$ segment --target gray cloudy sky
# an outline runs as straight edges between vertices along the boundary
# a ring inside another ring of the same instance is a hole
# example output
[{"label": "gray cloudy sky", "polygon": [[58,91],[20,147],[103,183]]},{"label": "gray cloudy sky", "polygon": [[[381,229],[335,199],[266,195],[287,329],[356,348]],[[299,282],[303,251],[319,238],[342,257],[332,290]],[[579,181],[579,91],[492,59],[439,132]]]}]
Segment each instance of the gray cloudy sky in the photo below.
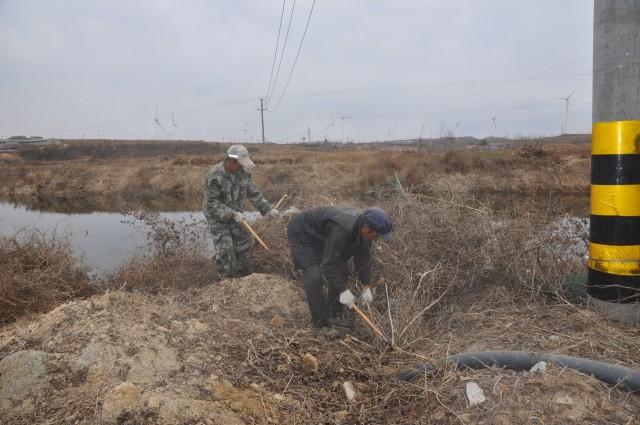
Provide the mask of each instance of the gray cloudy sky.
[{"label": "gray cloudy sky", "polygon": [[[561,133],[564,117],[564,97],[577,90],[571,99],[567,132],[589,132],[591,123],[591,92],[593,4],[592,0],[317,0],[302,49],[285,96],[277,107],[314,0],[297,0],[278,79],[265,116],[267,140],[280,142],[300,141],[310,131],[312,140],[380,140],[436,136],[453,130],[457,136],[535,136]],[[25,134],[64,138],[167,138],[217,140],[260,140],[260,121],[257,98],[267,95],[283,1],[271,0],[0,0],[0,137]],[[280,44],[281,48],[293,0],[286,0]]]}]

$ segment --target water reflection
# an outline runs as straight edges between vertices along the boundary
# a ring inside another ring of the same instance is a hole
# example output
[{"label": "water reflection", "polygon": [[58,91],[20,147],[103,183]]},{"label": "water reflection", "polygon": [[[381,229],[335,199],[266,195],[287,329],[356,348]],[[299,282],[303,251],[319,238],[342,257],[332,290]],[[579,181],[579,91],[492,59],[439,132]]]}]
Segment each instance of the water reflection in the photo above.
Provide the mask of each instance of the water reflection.
[{"label": "water reflection", "polygon": [[[101,275],[115,270],[134,254],[144,252],[148,246],[149,227],[140,221],[136,221],[120,212],[134,210],[159,212],[163,218],[179,222],[197,224],[209,240],[209,250],[213,253],[199,199],[187,200],[166,195],[151,197],[95,197],[71,199],[47,198],[24,198],[25,203],[16,203],[17,199],[6,202],[0,201],[0,236],[13,236],[27,230],[37,230],[47,235],[68,239],[76,256],[87,264],[94,275]],[[499,193],[487,193],[476,196],[470,206],[487,207],[514,217],[533,212],[542,212],[550,216],[565,216],[588,217],[589,203],[588,194],[533,194],[529,196]],[[250,221],[260,217],[257,212],[244,213]]]},{"label": "water reflection", "polygon": [[[99,275],[115,270],[134,254],[144,252],[147,248],[149,227],[142,222],[133,220],[123,214],[103,212],[75,213],[44,212],[31,210],[25,206],[0,202],[0,236],[17,236],[31,230],[37,230],[50,237],[64,238],[69,241],[75,256],[88,265],[92,274]],[[162,212],[161,217],[171,220],[198,223],[205,219],[201,212]],[[203,225],[203,232],[208,230]]]},{"label": "water reflection", "polygon": [[152,194],[136,193],[135,195],[93,196],[71,197],[41,197],[37,196],[25,197],[13,197],[3,200],[8,203],[25,206],[28,210],[64,213],[68,214],[77,213],[109,212],[118,213],[125,211],[139,210],[161,212],[200,211],[202,203],[201,199],[195,198],[188,198],[156,193]]}]

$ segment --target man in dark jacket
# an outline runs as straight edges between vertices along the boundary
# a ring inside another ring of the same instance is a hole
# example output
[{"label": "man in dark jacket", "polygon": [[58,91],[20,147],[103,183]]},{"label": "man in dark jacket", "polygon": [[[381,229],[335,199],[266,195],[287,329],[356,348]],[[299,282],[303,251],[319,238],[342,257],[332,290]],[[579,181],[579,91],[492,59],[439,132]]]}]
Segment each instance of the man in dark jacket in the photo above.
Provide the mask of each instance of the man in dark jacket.
[{"label": "man in dark jacket", "polygon": [[[296,215],[290,222],[288,228],[288,237],[295,269],[302,270],[304,287],[307,295],[313,325],[322,329],[325,334],[334,336],[340,333],[331,326],[341,322],[342,306],[339,302],[339,294],[345,290],[350,275],[348,261],[353,258],[355,272],[364,289],[360,299],[361,304],[367,304],[373,301],[371,290],[371,261],[370,250],[371,242],[379,239],[390,240],[393,223],[388,214],[379,208],[368,208],[362,211],[344,207],[327,206],[309,210]],[[327,285],[328,298],[324,295],[323,284]]]}]

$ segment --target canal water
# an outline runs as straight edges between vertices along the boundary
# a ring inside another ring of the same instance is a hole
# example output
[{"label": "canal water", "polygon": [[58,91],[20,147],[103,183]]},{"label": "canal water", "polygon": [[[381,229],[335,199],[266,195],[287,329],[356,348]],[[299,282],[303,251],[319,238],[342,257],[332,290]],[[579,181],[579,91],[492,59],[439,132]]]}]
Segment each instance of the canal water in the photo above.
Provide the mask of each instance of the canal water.
[{"label": "canal water", "polygon": [[[62,213],[31,210],[22,205],[0,202],[0,236],[21,238],[35,230],[47,236],[68,240],[75,256],[87,265],[92,275],[101,275],[115,270],[134,255],[147,252],[149,248],[151,227],[130,215],[104,212],[76,213]],[[167,220],[201,227],[203,232],[208,232],[204,222],[204,215],[198,211],[186,211],[182,212],[160,212],[160,217]]]},{"label": "canal water", "polygon": [[[100,276],[116,270],[134,255],[148,253],[150,249],[154,229],[142,220],[138,220],[132,215],[114,212],[104,212],[104,206],[114,204],[107,201],[75,204],[70,202],[41,203],[27,205],[0,200],[0,236],[13,237],[22,237],[33,231],[37,231],[49,237],[68,240],[75,256],[85,264],[92,276]],[[588,206],[588,198],[584,196],[550,196],[546,199],[529,198],[525,201],[520,197],[498,195],[488,197],[481,202],[499,210],[509,210],[516,216],[532,209],[542,210],[550,215],[559,218],[553,231],[575,239],[575,246],[569,254],[581,257],[585,255],[588,224],[586,210]],[[172,203],[148,205],[142,209],[156,213],[163,222],[175,222],[182,229],[189,227],[202,235],[210,255],[214,253],[209,232],[204,216],[201,211],[179,211],[180,203]],[[256,220],[260,214],[256,212],[246,212],[245,217],[250,221]],[[163,208],[171,211],[157,211]]]}]

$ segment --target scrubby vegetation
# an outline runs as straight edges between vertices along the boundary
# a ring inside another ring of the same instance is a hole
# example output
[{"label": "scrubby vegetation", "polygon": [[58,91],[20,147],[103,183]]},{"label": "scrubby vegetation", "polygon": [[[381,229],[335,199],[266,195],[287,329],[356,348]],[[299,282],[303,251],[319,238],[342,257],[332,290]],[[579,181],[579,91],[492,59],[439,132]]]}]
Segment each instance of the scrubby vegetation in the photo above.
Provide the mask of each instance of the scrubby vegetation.
[{"label": "scrubby vegetation", "polygon": [[[524,146],[497,151],[475,149],[442,151],[421,149],[411,144],[394,146],[348,145],[342,146],[250,145],[249,149],[258,167],[254,173],[254,180],[274,202],[285,192],[306,197],[313,181],[312,192],[328,193],[329,199],[344,197],[348,199],[371,200],[387,196],[379,190],[396,171],[406,187],[419,194],[451,194],[518,193],[522,194],[567,193],[588,193],[590,152],[585,145],[550,146],[530,143]],[[35,199],[50,198],[64,199],[105,197],[108,204],[122,204],[121,200],[150,199],[170,195],[190,208],[199,209],[203,179],[208,168],[222,159],[228,144],[185,142],[82,143],[78,142],[19,152],[25,157],[0,168],[0,196],[11,197],[21,202],[31,202]]]},{"label": "scrubby vegetation", "polygon": [[66,161],[84,158],[101,159],[136,158],[161,156],[174,157],[178,155],[216,155],[224,152],[222,145],[218,144],[192,141],[169,142],[143,141],[120,142],[104,141],[94,141],[92,142],[69,142],[58,145],[48,145],[32,149],[26,149],[18,151],[19,158],[29,161]]},{"label": "scrubby vegetation", "polygon": [[46,312],[62,303],[77,298],[90,296],[96,292],[89,282],[89,278],[85,270],[72,255],[69,245],[63,241],[34,232],[29,233],[21,233],[11,238],[0,237],[0,326],[26,314]]},{"label": "scrubby vegetation", "polygon": [[[288,193],[283,209],[294,206],[300,209],[329,204],[384,207],[396,221],[394,240],[375,244],[375,304],[367,311],[394,344],[394,351],[372,336],[356,316],[352,335],[332,342],[309,329],[304,300],[297,298],[299,279],[292,267],[286,237],[287,217],[258,220],[252,226],[271,248],[268,252],[255,245],[250,257],[256,273],[245,280],[219,281],[207,245],[208,231],[204,223],[190,224],[165,220],[155,213],[136,212],[129,216],[150,225],[149,250],[91,287],[106,294],[74,306],[73,312],[53,311],[38,329],[69,322],[57,344],[66,348],[56,380],[74,384],[56,387],[57,403],[36,402],[37,409],[14,415],[15,423],[63,423],[68,417],[79,423],[95,422],[105,415],[107,393],[135,372],[146,403],[111,419],[113,423],[158,423],[168,409],[185,415],[181,421],[196,424],[224,411],[250,423],[528,423],[534,416],[542,422],[631,423],[637,419],[638,399],[579,374],[553,369],[543,377],[493,370],[477,372],[455,371],[437,362],[452,353],[486,350],[550,351],[639,367],[640,335],[635,327],[609,322],[583,302],[570,302],[562,285],[568,276],[584,273],[584,238],[557,226],[569,209],[557,202],[560,193],[573,193],[586,204],[582,191],[588,187],[588,153],[583,147],[531,146],[500,152],[384,150],[353,146],[332,151],[316,147],[258,147],[252,151],[257,167],[253,178],[273,203]],[[45,311],[66,300],[88,295],[86,274],[69,257],[68,248],[37,238],[27,256],[14,238],[2,241],[1,288],[26,287],[26,282],[41,282],[40,290],[76,282],[75,289],[56,289],[58,297],[31,297],[0,292],[0,302],[14,309],[7,322],[24,312]],[[138,189],[144,179],[147,193],[165,193],[178,183],[197,210],[205,168],[221,157],[189,153],[166,159],[112,161],[92,158],[89,163],[118,175],[126,166],[134,168],[123,187]],[[392,373],[426,362],[438,365],[415,384],[394,382]],[[74,364],[90,349],[103,353],[101,368],[87,369],[94,382],[64,364]],[[489,401],[480,407],[469,407],[463,391],[470,379],[480,383]],[[24,349],[18,331],[4,339],[2,356]],[[526,195],[506,199],[498,208],[481,197],[494,192]],[[344,400],[343,381],[351,381],[359,395],[354,403]],[[95,178],[87,162],[78,162],[88,182]],[[34,350],[48,350],[44,337],[30,342]],[[302,360],[310,353],[317,359],[315,370]],[[158,374],[148,377],[140,373],[153,366]],[[85,333],[83,320],[90,320],[95,329]],[[40,170],[31,175],[37,184],[42,184]],[[65,337],[71,339],[76,351],[67,348]],[[91,384],[92,391],[70,391]],[[263,303],[278,309],[262,311]],[[297,312],[290,317],[285,314],[289,307]]]},{"label": "scrubby vegetation", "polygon": [[131,220],[138,220],[146,224],[149,229],[148,233],[149,247],[147,253],[132,258],[116,272],[104,278],[99,284],[102,289],[121,290],[156,294],[161,293],[181,292],[189,288],[198,288],[210,284],[217,279],[215,268],[207,246],[208,228],[204,220],[199,223],[188,223],[170,220],[152,212],[135,211],[128,214]]}]

